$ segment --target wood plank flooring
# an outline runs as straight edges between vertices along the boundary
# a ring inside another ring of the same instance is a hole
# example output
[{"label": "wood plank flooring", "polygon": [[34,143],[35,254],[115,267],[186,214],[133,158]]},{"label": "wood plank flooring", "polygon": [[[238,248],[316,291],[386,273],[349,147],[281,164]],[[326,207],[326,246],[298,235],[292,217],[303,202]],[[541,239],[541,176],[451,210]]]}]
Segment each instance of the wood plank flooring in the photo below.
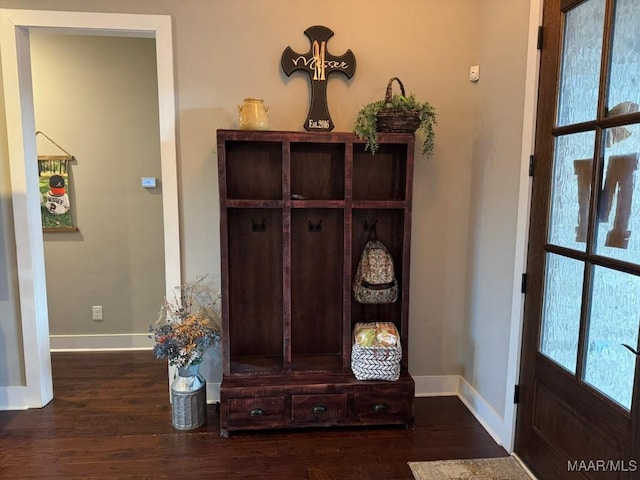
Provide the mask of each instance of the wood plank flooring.
[{"label": "wood plank flooring", "polygon": [[219,423],[215,405],[208,405],[208,425],[195,430],[181,431],[172,428],[165,361],[155,360],[150,351],[116,352],[52,353],[54,400],[42,409],[0,412],[0,479],[193,479],[330,480],[414,479],[406,462],[446,459],[507,456],[506,451],[495,443],[457,397],[417,398],[415,406],[415,429],[408,430],[401,427],[324,429],[247,433],[233,433],[229,439],[219,438]]}]

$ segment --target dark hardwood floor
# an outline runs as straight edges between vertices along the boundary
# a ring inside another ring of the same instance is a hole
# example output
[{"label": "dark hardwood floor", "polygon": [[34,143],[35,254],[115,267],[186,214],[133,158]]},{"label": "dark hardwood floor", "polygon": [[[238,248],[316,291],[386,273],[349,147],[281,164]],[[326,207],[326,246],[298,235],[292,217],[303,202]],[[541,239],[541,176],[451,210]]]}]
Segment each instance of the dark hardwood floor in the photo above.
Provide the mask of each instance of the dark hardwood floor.
[{"label": "dark hardwood floor", "polygon": [[495,443],[457,397],[417,398],[415,408],[415,429],[408,430],[401,427],[325,429],[252,433],[234,433],[227,439],[219,438],[219,423],[215,405],[209,405],[207,426],[191,431],[179,431],[172,427],[165,362],[154,359],[151,352],[52,353],[54,400],[42,409],[0,412],[0,479],[153,479],[200,478],[281,480],[296,479],[325,480],[413,479],[407,462],[446,459],[507,456],[506,451]]}]

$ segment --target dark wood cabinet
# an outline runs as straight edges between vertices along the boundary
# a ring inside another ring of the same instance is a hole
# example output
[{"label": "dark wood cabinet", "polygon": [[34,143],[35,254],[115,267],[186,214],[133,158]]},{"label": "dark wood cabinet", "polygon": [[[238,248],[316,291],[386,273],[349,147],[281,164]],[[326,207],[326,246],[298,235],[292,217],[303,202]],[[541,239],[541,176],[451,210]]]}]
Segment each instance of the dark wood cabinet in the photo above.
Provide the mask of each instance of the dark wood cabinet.
[{"label": "dark wood cabinet", "polygon": [[[374,156],[364,150],[365,144],[351,133],[321,133],[221,130],[217,131],[218,151],[223,311],[223,378],[221,386],[221,436],[235,430],[325,426],[345,426],[413,423],[414,382],[408,372],[408,317],[411,204],[414,145],[413,134],[380,134],[380,148]],[[401,378],[396,382],[356,380],[350,369],[352,332],[356,322],[393,321],[400,334],[403,352]],[[361,305],[352,298],[352,282],[361,251],[372,228],[393,256],[396,275],[401,290],[397,302],[381,305]]]}]

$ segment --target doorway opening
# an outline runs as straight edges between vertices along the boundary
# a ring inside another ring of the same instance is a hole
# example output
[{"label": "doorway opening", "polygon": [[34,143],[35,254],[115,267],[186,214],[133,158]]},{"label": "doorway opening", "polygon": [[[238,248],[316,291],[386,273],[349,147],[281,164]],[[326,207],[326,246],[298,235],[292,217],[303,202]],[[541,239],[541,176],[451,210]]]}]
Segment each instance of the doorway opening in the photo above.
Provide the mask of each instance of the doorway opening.
[{"label": "doorway opening", "polygon": [[[35,31],[30,34],[31,59],[38,158],[39,188],[43,203],[42,215],[51,351],[149,348],[148,327],[155,317],[164,294],[164,257],[161,182],[156,180],[161,177],[155,39],[119,36],[73,35]],[[59,161],[59,155],[66,152],[73,160]],[[151,179],[156,185],[142,186],[142,179]],[[58,181],[60,188],[51,187]]]},{"label": "doorway opening", "polygon": [[25,387],[14,389],[11,408],[29,408],[45,406],[53,397],[51,374],[50,348],[43,241],[41,227],[32,79],[30,56],[30,33],[39,30],[63,34],[104,35],[155,38],[156,51],[161,170],[165,277],[165,294],[170,296],[174,285],[180,285],[180,245],[175,130],[175,103],[173,81],[173,58],[171,20],[169,16],[15,10],[0,11],[0,40],[7,129],[17,266],[19,295],[17,309],[20,313],[25,381]]}]

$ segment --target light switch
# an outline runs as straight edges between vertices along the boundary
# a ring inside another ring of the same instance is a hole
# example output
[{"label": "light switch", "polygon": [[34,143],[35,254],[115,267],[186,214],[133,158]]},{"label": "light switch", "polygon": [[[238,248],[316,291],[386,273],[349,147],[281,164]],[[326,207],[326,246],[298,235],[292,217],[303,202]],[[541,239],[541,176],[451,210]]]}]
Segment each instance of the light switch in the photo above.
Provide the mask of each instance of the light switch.
[{"label": "light switch", "polygon": [[147,188],[156,188],[156,178],[154,177],[142,177],[141,182],[142,187]]}]

